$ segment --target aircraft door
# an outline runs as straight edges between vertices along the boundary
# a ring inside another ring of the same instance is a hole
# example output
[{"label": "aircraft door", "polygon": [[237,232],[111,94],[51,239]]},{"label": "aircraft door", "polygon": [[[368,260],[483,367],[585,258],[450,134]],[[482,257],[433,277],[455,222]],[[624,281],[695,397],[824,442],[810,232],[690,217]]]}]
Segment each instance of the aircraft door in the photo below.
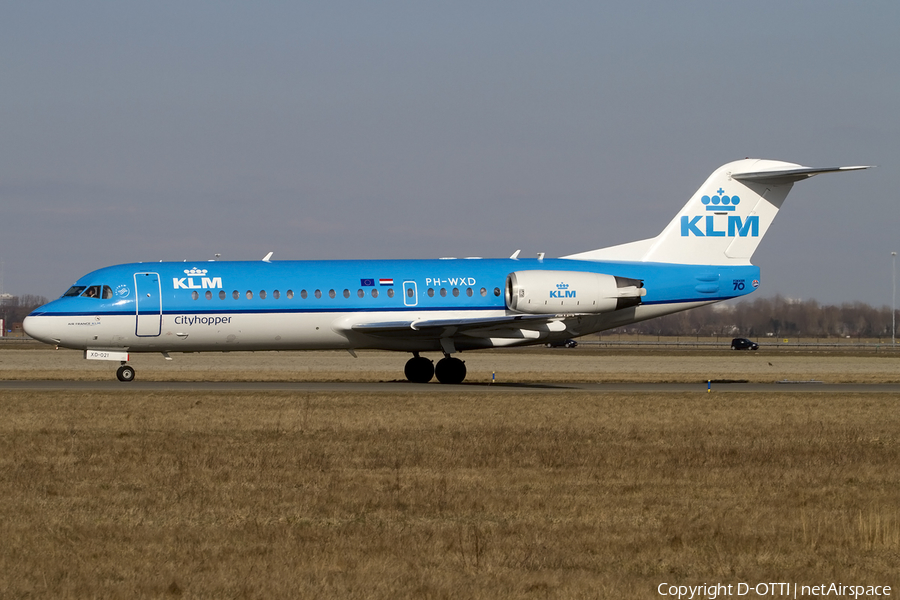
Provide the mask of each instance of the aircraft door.
[{"label": "aircraft door", "polygon": [[417,289],[415,281],[404,281],[403,285],[404,287],[404,304],[407,306],[417,306]]},{"label": "aircraft door", "polygon": [[158,273],[136,273],[134,277],[136,296],[136,336],[142,337],[159,336],[161,331],[162,312],[160,279]]}]

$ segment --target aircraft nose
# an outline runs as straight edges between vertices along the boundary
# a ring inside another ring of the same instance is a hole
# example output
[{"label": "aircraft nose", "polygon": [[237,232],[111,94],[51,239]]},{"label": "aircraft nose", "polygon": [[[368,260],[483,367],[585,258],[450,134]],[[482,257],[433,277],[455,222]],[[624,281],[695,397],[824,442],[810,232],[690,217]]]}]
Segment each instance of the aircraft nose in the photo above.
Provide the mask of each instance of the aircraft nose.
[{"label": "aircraft nose", "polygon": [[57,344],[60,340],[52,336],[52,319],[44,316],[29,315],[24,318],[23,327],[27,335],[37,340],[50,344]]}]

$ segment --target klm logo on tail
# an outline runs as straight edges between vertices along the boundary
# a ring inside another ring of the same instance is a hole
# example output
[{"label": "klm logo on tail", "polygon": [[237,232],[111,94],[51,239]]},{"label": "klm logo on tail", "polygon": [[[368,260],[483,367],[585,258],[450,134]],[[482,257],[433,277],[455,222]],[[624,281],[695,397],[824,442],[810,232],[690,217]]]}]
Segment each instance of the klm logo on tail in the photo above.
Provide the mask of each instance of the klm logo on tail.
[{"label": "klm logo on tail", "polygon": [[692,235],[699,237],[759,237],[759,216],[748,216],[746,220],[742,220],[740,216],[734,215],[727,216],[727,222],[720,219],[716,220],[716,215],[694,216],[681,216],[681,237],[687,237]]},{"label": "klm logo on tail", "polygon": [[741,201],[740,197],[736,195],[732,196],[725,195],[723,189],[719,188],[716,195],[712,196],[704,195],[700,200],[705,206],[706,211],[714,214],[699,215],[694,217],[686,216],[681,216],[681,237],[693,236],[702,237],[759,237],[759,215],[748,216],[745,221],[738,215],[728,215],[727,212],[734,212]]}]

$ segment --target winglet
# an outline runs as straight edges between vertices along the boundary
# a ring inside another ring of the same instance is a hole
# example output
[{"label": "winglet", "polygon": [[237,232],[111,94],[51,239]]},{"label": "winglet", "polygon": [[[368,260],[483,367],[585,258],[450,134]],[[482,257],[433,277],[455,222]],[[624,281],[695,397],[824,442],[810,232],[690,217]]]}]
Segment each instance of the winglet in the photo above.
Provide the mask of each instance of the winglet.
[{"label": "winglet", "polygon": [[274,253],[274,251],[270,251],[262,260],[262,262],[271,262],[271,259]]}]

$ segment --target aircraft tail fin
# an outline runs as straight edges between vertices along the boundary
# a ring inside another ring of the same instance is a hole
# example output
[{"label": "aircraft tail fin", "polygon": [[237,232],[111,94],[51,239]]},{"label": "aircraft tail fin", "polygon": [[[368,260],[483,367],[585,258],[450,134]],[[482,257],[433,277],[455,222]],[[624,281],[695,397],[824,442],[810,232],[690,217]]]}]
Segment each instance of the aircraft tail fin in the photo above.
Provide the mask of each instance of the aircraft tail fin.
[{"label": "aircraft tail fin", "polygon": [[753,254],[795,182],[823,173],[848,171],[870,168],[863,166],[812,168],[780,161],[756,159],[745,159],[726,164],[714,171],[706,181],[662,232],[654,238],[567,256],[563,258],[587,260],[612,260],[690,264],[748,264]]}]

